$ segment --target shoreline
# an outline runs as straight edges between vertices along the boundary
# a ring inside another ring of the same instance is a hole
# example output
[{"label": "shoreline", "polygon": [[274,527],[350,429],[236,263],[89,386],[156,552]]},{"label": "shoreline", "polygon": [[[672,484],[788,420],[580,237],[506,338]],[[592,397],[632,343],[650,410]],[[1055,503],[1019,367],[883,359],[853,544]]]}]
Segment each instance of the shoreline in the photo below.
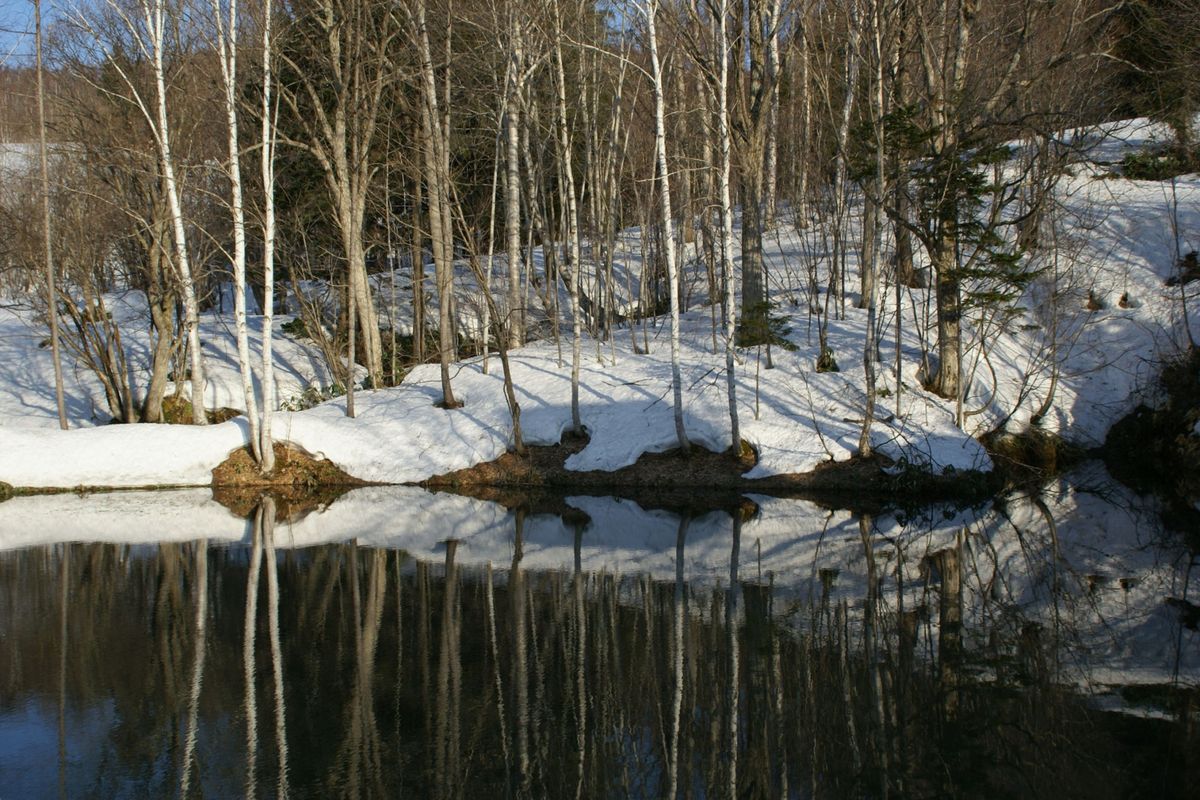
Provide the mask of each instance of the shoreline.
[{"label": "shoreline", "polygon": [[186,488],[211,488],[215,495],[234,498],[227,506],[243,508],[265,492],[293,499],[306,496],[328,500],[355,488],[367,486],[409,486],[493,500],[509,507],[558,505],[544,498],[570,493],[615,495],[635,500],[643,498],[656,508],[727,508],[738,503],[746,493],[807,499],[831,507],[870,509],[910,506],[950,500],[967,504],[985,499],[1012,483],[1008,471],[997,468],[990,471],[950,470],[942,474],[915,467],[898,467],[884,455],[825,462],[809,472],[750,478],[744,476],[757,462],[756,454],[746,446],[741,456],[713,452],[695,444],[687,455],[677,450],[643,454],[633,464],[616,470],[573,471],[564,467],[567,459],[587,446],[588,438],[566,434],[558,445],[527,446],[525,456],[509,452],[496,459],[418,481],[366,481],[353,476],[326,459],[316,457],[289,443],[276,443],[277,470],[268,479],[259,474],[247,447],[236,448],[213,472],[209,483],[170,483],[133,486],[80,485],[56,487],[21,487],[0,483],[0,501],[17,496],[163,490]]}]

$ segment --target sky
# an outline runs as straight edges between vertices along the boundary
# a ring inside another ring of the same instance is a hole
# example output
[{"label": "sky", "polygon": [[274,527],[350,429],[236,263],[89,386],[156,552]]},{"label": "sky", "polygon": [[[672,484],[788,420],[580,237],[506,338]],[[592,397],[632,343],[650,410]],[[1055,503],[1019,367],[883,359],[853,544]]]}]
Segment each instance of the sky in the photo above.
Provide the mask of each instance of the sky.
[{"label": "sky", "polygon": [[[34,56],[34,17],[32,0],[0,0],[0,67],[10,67],[32,65]],[[61,10],[65,9],[69,0],[42,0],[44,24],[49,24]]]}]

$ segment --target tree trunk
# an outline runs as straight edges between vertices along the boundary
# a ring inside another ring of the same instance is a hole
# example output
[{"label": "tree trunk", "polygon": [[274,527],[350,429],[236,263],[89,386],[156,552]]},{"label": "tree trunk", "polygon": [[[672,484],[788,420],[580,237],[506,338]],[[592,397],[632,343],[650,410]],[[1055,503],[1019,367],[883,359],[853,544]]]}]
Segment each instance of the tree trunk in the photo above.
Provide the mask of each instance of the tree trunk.
[{"label": "tree trunk", "polygon": [[730,49],[728,28],[729,0],[721,0],[717,37],[720,63],[718,78],[718,140],[720,209],[721,225],[719,237],[721,266],[724,290],[723,298],[725,323],[725,354],[728,404],[731,430],[731,452],[740,456],[741,444],[736,388],[736,310],[733,271],[733,210],[730,187],[731,179],[731,138],[728,97],[728,80]]},{"label": "tree trunk", "polygon": [[570,300],[572,320],[571,412],[573,429],[576,434],[583,434],[579,402],[579,387],[581,362],[581,314],[579,294],[582,271],[582,256],[578,222],[578,214],[572,162],[572,146],[567,118],[565,73],[562,54],[563,29],[558,5],[554,4],[556,34],[554,55],[557,80],[557,104],[562,183],[565,190],[565,201],[566,233],[568,241],[570,266]]},{"label": "tree trunk", "polygon": [[748,0],[745,6],[748,52],[738,54],[737,65],[745,63],[749,73],[746,97],[742,97],[742,125],[743,137],[740,162],[742,195],[742,293],[743,343],[748,344],[765,342],[768,336],[768,300],[762,242],[764,226],[763,210],[766,134],[766,123],[774,87],[766,70],[765,33],[767,13],[764,4],[768,0]]},{"label": "tree trunk", "polygon": [[957,398],[960,392],[960,349],[961,293],[957,270],[956,238],[950,233],[943,233],[933,259],[936,278],[935,293],[937,321],[939,366],[930,388],[944,398]]},{"label": "tree trunk", "polygon": [[862,240],[862,247],[860,259],[860,295],[857,307],[865,310],[873,300],[878,272],[878,258],[881,245],[882,228],[877,225],[877,221],[881,215],[881,210],[876,199],[881,184],[877,176],[873,176],[864,197]]},{"label": "tree trunk", "polygon": [[680,450],[686,453],[691,449],[684,426],[680,356],[680,311],[679,280],[671,206],[670,187],[666,148],[664,83],[658,51],[656,22],[657,0],[651,0],[647,10],[647,32],[649,40],[655,108],[656,152],[660,191],[660,209],[662,220],[663,241],[669,286],[671,317],[671,342],[672,386],[675,430]]},{"label": "tree trunk", "polygon": [[412,274],[411,278],[413,311],[413,358],[416,364],[424,363],[425,358],[425,274],[423,240],[423,234],[421,226],[422,182],[419,174],[414,180],[413,193],[412,234],[410,256]]},{"label": "tree trunk", "polygon": [[508,317],[506,325],[510,348],[524,345],[526,327],[520,280],[523,265],[521,257],[520,174],[520,126],[521,86],[523,82],[524,56],[522,29],[516,8],[509,10],[510,65],[505,108],[505,229],[508,278],[507,297]]},{"label": "tree trunk", "polygon": [[237,60],[238,7],[237,0],[228,0],[228,21],[224,20],[220,0],[211,0],[220,62],[226,119],[229,163],[228,176],[230,183],[230,208],[234,240],[233,267],[236,347],[244,401],[249,428],[250,447],[255,460],[261,464],[262,454],[259,438],[259,422],[248,336],[245,294],[247,289],[246,272],[246,240],[238,129],[238,92]]},{"label": "tree trunk", "polygon": [[38,116],[39,156],[42,188],[43,234],[48,322],[50,330],[56,404],[59,425],[62,430],[68,430],[65,402],[58,318],[58,304],[56,284],[56,271],[52,256],[50,189],[46,138],[45,99],[42,57],[42,27],[41,0],[34,0],[37,98]]},{"label": "tree trunk", "polygon": [[274,163],[276,142],[274,110],[272,106],[272,7],[269,2],[263,4],[262,75],[262,96],[261,166],[264,197],[263,224],[263,258],[262,379],[262,423],[260,433],[261,470],[267,475],[275,468],[272,429],[272,419],[275,406],[275,394],[273,346],[274,282],[275,210],[274,199]]},{"label": "tree trunk", "polygon": [[[780,99],[778,91],[771,90],[767,113],[765,151],[764,158],[763,222],[765,227],[774,226],[777,210],[778,128]],[[770,86],[777,85],[780,68],[781,55],[779,45],[782,4],[782,0],[771,0],[767,25],[766,61],[767,79]]]},{"label": "tree trunk", "polygon": [[162,421],[162,401],[165,394],[175,342],[173,338],[173,316],[176,299],[171,295],[157,298],[148,295],[147,299],[151,316],[153,345],[151,352],[151,369],[147,390],[141,406],[140,417],[143,422],[156,423]]},{"label": "tree trunk", "polygon": [[447,409],[460,407],[460,403],[455,399],[451,385],[449,363],[455,355],[453,322],[451,313],[453,288],[452,231],[447,229],[448,175],[443,172],[444,165],[443,150],[447,145],[445,138],[449,133],[442,130],[439,102],[426,19],[425,4],[423,0],[416,4],[417,37],[420,49],[422,81],[424,95],[421,113],[431,241],[435,264],[435,280],[439,298],[439,353],[441,372],[442,406]]},{"label": "tree trunk", "polygon": [[157,142],[173,227],[176,263],[184,299],[191,366],[191,384],[193,423],[200,426],[208,424],[204,403],[204,363],[199,334],[199,306],[191,268],[181,200],[170,143],[170,130],[168,120],[164,59],[165,37],[165,0],[142,0],[142,11],[151,45],[156,94],[157,123],[153,127]]}]

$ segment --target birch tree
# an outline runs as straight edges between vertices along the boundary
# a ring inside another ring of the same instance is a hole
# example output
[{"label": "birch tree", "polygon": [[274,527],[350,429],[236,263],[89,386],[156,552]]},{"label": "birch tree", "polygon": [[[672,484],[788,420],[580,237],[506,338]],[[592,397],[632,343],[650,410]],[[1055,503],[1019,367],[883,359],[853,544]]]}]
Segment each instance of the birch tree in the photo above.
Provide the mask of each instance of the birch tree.
[{"label": "birch tree", "polygon": [[49,170],[46,137],[45,102],[42,50],[43,39],[42,32],[41,0],[34,0],[36,77],[38,118],[39,155],[42,196],[42,217],[47,306],[47,317],[51,335],[51,351],[53,363],[56,406],[59,424],[62,430],[68,430],[65,403],[58,320],[56,274],[52,250]]},{"label": "birch tree", "polygon": [[570,308],[572,319],[571,404],[572,425],[575,434],[584,433],[579,406],[579,390],[582,330],[581,325],[579,287],[582,271],[582,252],[579,229],[572,156],[572,145],[567,116],[566,89],[566,79],[562,53],[563,33],[561,13],[557,3],[552,3],[555,29],[554,56],[557,96],[557,126],[564,194],[567,246],[569,250],[569,278]]},{"label": "birch tree", "polygon": [[263,249],[262,364],[262,422],[260,432],[261,467],[265,474],[274,471],[275,462],[272,432],[272,419],[275,402],[274,362],[273,353],[274,273],[275,241],[276,237],[275,200],[276,107],[274,103],[272,58],[273,38],[273,0],[262,0],[261,13],[262,38],[261,51],[262,67],[260,156],[263,191],[262,231]]},{"label": "birch tree", "polygon": [[670,295],[672,388],[675,430],[679,447],[685,454],[691,449],[684,426],[680,356],[680,312],[679,281],[671,205],[670,186],[666,149],[665,98],[663,70],[658,48],[656,16],[658,12],[658,0],[648,0],[643,10],[646,18],[655,114],[655,147],[660,199],[659,197],[663,244],[667,269]]},{"label": "birch tree", "polygon": [[[151,64],[154,84],[153,97],[146,97],[123,62],[111,59],[106,62],[118,75],[127,88],[129,97],[145,120],[156,145],[164,189],[167,199],[173,237],[174,266],[183,297],[191,373],[190,377],[193,424],[207,425],[204,403],[204,362],[199,339],[199,304],[193,274],[180,189],[171,143],[172,138],[169,120],[166,72],[166,50],[168,46],[168,18],[174,11],[168,12],[166,0],[138,0],[135,9],[129,9],[117,0],[106,0],[108,6],[126,30],[135,49]],[[78,18],[82,27],[95,30],[86,20]]]},{"label": "birch tree", "polygon": [[521,241],[520,130],[521,96],[524,90],[525,75],[524,26],[518,3],[512,2],[507,5],[507,39],[509,62],[506,76],[504,106],[505,167],[504,180],[505,214],[505,240],[508,276],[507,297],[508,314],[507,331],[510,347],[519,347],[525,343],[525,315],[520,280],[522,268]]},{"label": "birch tree", "polygon": [[[870,104],[873,166],[874,172],[872,185],[875,195],[865,200],[879,208],[887,191],[885,184],[885,135],[884,130],[885,96],[885,28],[889,21],[887,5],[891,0],[871,0],[869,19],[865,36],[870,42],[869,53],[873,70],[870,85]],[[858,453],[862,458],[871,455],[870,434],[875,412],[876,316],[877,310],[874,280],[864,279],[862,285],[864,304],[868,312],[866,332],[862,354],[865,378],[864,417],[858,444]],[[871,230],[863,234],[875,243],[869,252],[870,263],[863,263],[860,268],[864,274],[879,275],[883,217],[878,210],[870,218]],[[897,379],[897,397],[899,393],[899,373]]]},{"label": "birch tree", "polygon": [[[729,91],[730,63],[733,50],[729,24],[731,11],[730,0],[721,0],[713,10],[710,25],[709,48],[693,37],[689,42],[693,55],[716,101],[714,121],[716,129],[716,187],[719,219],[717,235],[717,248],[721,271],[727,399],[731,434],[731,452],[740,453],[741,442],[737,397],[736,366],[737,362],[736,343],[737,324],[735,279],[733,269],[734,250],[732,185],[732,140]],[[688,5],[693,21],[692,29],[698,33],[705,27],[698,5]]]},{"label": "birch tree", "polygon": [[774,34],[768,3],[775,0],[745,0],[738,41],[744,46],[737,53],[740,86],[737,123],[740,186],[742,199],[742,230],[741,234],[743,343],[750,344],[768,341],[768,298],[762,240],[764,225],[763,205],[765,184],[765,160],[769,111],[776,88],[775,76],[767,69],[767,39]]},{"label": "birch tree", "polygon": [[227,172],[230,188],[230,210],[233,234],[232,264],[233,268],[235,333],[239,369],[247,418],[249,423],[251,451],[256,461],[262,463],[263,457],[258,410],[248,336],[246,302],[246,228],[240,158],[238,95],[239,91],[237,66],[239,15],[237,0],[210,0],[223,91],[222,96],[227,127],[228,161]]}]

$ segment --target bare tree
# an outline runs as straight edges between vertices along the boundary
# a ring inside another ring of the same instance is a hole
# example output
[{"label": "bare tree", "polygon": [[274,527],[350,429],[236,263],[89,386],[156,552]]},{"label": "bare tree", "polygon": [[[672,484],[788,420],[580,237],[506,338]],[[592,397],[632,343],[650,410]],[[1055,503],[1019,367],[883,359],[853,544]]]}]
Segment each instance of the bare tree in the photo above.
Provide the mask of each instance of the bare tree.
[{"label": "bare tree", "polygon": [[[137,50],[152,66],[154,87],[152,98],[146,98],[139,84],[126,65],[115,59],[109,59],[107,63],[120,77],[127,89],[127,96],[144,118],[156,144],[173,235],[174,263],[184,302],[191,373],[192,414],[193,424],[207,425],[204,403],[204,363],[199,334],[199,303],[192,269],[185,216],[172,148],[172,138],[169,118],[165,59],[168,45],[168,16],[174,28],[174,9],[168,11],[166,0],[138,0],[136,11],[132,11],[117,0],[106,0],[108,6],[129,34],[128,38]],[[95,28],[81,16],[78,20],[84,28],[95,32]]]},{"label": "bare tree", "polygon": [[449,132],[441,112],[443,103],[439,97],[429,33],[425,0],[415,0],[412,7],[404,6],[410,23],[410,34],[416,43],[420,59],[422,148],[425,172],[425,184],[439,304],[439,353],[441,369],[442,405],[449,410],[462,405],[454,398],[448,365],[455,353],[454,330],[451,309],[453,298],[453,232],[450,220]]},{"label": "bare tree", "polygon": [[578,435],[584,432],[579,409],[579,390],[582,330],[581,332],[580,283],[582,272],[582,258],[572,153],[573,148],[567,116],[566,83],[562,49],[564,35],[561,14],[557,3],[552,3],[555,29],[554,56],[557,96],[557,126],[559,155],[565,204],[564,210],[569,266],[569,290],[572,321],[571,406],[573,431]]},{"label": "bare tree", "polygon": [[239,369],[249,429],[250,447],[255,460],[261,464],[263,459],[260,437],[260,422],[248,339],[246,297],[246,228],[239,137],[239,91],[237,65],[239,19],[238,0],[210,0],[223,91],[222,95],[228,136],[228,174],[230,193],[229,211],[231,215],[233,238],[232,262],[233,266],[235,333]]},{"label": "bare tree", "polygon": [[277,85],[279,97],[290,112],[303,138],[279,137],[311,155],[319,163],[340,235],[349,284],[357,314],[349,323],[357,324],[372,386],[382,385],[382,341],[367,274],[364,229],[368,197],[375,168],[371,158],[384,108],[385,92],[394,75],[393,44],[398,33],[391,10],[364,0],[304,0],[293,5],[296,16],[288,33],[297,45],[277,49],[286,72]]},{"label": "bare tree", "polygon": [[649,0],[643,10],[646,17],[655,113],[655,145],[659,186],[659,199],[663,242],[670,294],[672,387],[675,430],[679,447],[685,454],[690,448],[684,425],[680,357],[680,313],[679,280],[673,223],[666,146],[664,79],[658,46],[656,17],[658,13],[658,0]]},{"label": "bare tree", "polygon": [[261,173],[263,196],[262,229],[263,249],[262,356],[262,421],[260,432],[261,467],[264,473],[272,473],[275,465],[274,447],[272,433],[272,417],[275,406],[275,391],[273,345],[274,295],[275,272],[274,267],[276,231],[275,206],[275,167],[277,110],[274,104],[272,59],[273,55],[273,0],[262,0],[261,9],[262,43],[261,47],[262,69],[261,106]]},{"label": "bare tree", "polygon": [[44,79],[43,74],[41,0],[34,1],[39,151],[42,192],[42,215],[47,307],[47,317],[50,328],[55,387],[56,407],[60,428],[65,431],[68,427],[65,404],[59,332],[56,282],[56,270],[52,254],[49,170],[47,156]]},{"label": "bare tree", "polygon": [[526,68],[524,23],[521,9],[513,2],[506,7],[507,40],[509,60],[506,76],[504,100],[505,191],[505,236],[508,278],[507,304],[509,319],[507,326],[510,347],[519,347],[525,343],[525,313],[520,281],[522,264],[521,251],[521,214],[520,157],[521,97],[524,91]]}]

